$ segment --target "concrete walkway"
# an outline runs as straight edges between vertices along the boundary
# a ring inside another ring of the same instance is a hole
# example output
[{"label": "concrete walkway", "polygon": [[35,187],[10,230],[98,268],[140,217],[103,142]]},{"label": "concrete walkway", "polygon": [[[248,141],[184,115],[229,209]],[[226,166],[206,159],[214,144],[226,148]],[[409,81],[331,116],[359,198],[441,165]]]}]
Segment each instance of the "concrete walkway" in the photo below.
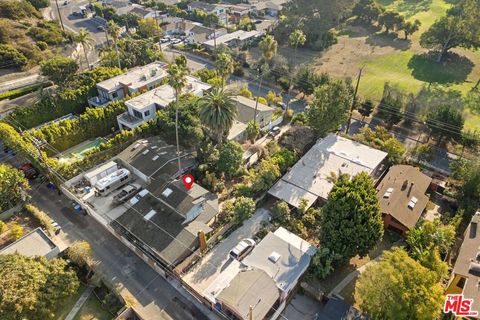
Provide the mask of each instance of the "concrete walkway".
[{"label": "concrete walkway", "polygon": [[79,298],[72,309],[66,317],[65,320],[73,320],[73,319],[76,315],[80,309],[84,304],[91,294],[93,292],[94,288],[93,286],[88,286]]}]

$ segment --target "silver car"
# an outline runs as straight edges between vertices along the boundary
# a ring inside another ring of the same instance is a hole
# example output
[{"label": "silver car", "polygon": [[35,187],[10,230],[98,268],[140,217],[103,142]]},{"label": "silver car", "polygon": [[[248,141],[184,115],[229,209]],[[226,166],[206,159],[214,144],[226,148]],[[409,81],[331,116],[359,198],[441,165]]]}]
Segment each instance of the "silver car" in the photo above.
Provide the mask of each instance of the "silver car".
[{"label": "silver car", "polygon": [[241,261],[246,255],[252,251],[256,244],[254,240],[250,238],[247,238],[242,240],[231,250],[229,254],[231,258]]},{"label": "silver car", "polygon": [[117,204],[123,203],[124,202],[128,200],[134,196],[141,190],[141,186],[137,184],[130,184],[121,189],[121,190],[118,194],[113,197],[113,202]]}]

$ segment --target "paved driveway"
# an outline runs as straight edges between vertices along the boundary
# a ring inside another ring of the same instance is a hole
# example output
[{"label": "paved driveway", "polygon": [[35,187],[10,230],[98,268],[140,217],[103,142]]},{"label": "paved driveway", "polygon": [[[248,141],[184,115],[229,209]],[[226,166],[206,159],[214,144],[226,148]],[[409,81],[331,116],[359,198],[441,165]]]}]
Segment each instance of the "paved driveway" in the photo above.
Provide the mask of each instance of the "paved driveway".
[{"label": "paved driveway", "polygon": [[261,221],[267,221],[269,216],[269,211],[263,208],[259,208],[256,212],[249,220],[245,221],[243,225],[218,244],[209,252],[205,256],[193,269],[183,276],[183,280],[193,287],[199,292],[204,292],[215,280],[219,276],[223,273],[228,273],[229,269],[234,268],[239,266],[238,261],[229,260],[229,251],[242,239],[252,237],[261,227]]}]

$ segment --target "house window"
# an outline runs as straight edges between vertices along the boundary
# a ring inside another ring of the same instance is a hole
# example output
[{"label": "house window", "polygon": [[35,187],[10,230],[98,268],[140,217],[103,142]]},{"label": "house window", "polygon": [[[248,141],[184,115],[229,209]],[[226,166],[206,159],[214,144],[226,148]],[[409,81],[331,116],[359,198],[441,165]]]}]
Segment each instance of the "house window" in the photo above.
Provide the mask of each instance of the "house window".
[{"label": "house window", "polygon": [[138,118],[143,119],[142,114],[142,113],[136,110],[133,110],[133,115]]},{"label": "house window", "polygon": [[465,278],[462,277],[457,283],[457,287],[460,288],[462,288],[463,289],[465,285],[466,281]]},{"label": "house window", "polygon": [[148,110],[144,112],[144,116],[147,117],[150,115],[150,110]]},{"label": "house window", "polygon": [[117,92],[113,92],[112,95],[112,96],[114,99],[118,97],[118,93]]}]

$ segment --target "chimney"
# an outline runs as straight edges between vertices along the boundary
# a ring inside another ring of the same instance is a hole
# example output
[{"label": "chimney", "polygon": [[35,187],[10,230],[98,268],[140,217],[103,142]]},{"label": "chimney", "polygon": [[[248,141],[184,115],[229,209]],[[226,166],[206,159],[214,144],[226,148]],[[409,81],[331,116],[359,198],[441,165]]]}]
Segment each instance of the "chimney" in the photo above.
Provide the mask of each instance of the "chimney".
[{"label": "chimney", "polygon": [[408,197],[409,197],[414,185],[414,183],[412,182],[409,189],[407,196]]},{"label": "chimney", "polygon": [[200,250],[202,253],[206,251],[207,247],[207,243],[205,234],[204,232],[200,230],[198,233],[198,237]]}]

